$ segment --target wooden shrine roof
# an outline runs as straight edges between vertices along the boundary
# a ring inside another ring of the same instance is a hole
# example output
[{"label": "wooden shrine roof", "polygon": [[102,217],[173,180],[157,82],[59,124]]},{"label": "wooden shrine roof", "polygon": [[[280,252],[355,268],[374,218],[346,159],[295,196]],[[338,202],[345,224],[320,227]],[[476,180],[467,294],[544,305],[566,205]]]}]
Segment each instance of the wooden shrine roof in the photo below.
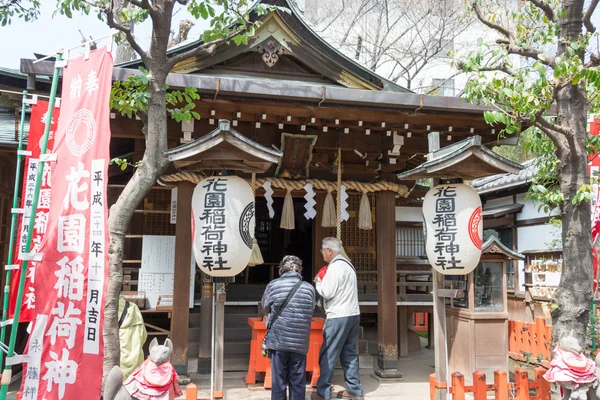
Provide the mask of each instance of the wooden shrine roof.
[{"label": "wooden shrine roof", "polygon": [[513,162],[495,153],[482,144],[481,136],[474,136],[448,146],[442,148],[432,153],[427,161],[414,169],[398,174],[398,179],[441,178],[462,178],[468,180],[484,177],[500,173],[510,173],[517,174],[523,167],[519,164]]},{"label": "wooden shrine roof", "polygon": [[192,172],[206,170],[236,170],[251,173],[263,173],[268,170],[271,164],[278,162],[283,153],[277,150],[263,146],[247,138],[235,130],[231,128],[231,122],[227,120],[220,120],[218,128],[210,133],[190,142],[171,149],[165,154],[178,171],[187,171]]},{"label": "wooden shrine roof", "polygon": [[486,233],[484,233],[484,241],[482,245],[482,254],[490,255],[491,254],[500,254],[512,260],[524,260],[525,256],[510,249],[503,244],[502,243],[496,234],[493,233],[486,236]]}]

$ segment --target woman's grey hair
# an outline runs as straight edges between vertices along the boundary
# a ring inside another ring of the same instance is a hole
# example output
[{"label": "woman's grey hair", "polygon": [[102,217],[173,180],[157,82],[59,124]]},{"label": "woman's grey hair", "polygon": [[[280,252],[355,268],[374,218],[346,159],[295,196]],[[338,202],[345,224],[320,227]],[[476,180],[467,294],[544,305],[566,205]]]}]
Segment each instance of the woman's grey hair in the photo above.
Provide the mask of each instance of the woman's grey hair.
[{"label": "woman's grey hair", "polygon": [[332,237],[327,237],[322,240],[322,249],[330,249],[335,253],[340,254],[342,246],[341,241],[336,238]]},{"label": "woman's grey hair", "polygon": [[302,261],[299,257],[295,256],[285,256],[280,263],[279,268],[279,274],[280,276],[288,272],[293,272],[302,273]]}]

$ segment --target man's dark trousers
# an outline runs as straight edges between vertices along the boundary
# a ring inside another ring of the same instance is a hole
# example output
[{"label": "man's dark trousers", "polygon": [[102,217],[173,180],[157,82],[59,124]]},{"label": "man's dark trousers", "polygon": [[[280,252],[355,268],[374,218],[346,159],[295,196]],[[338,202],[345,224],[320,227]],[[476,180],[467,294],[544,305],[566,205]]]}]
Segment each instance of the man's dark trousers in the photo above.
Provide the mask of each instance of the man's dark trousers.
[{"label": "man's dark trousers", "polygon": [[305,400],[306,392],[306,355],[291,352],[281,351],[271,351],[272,388],[271,391],[271,400],[287,400],[287,387],[289,382],[290,400]]}]

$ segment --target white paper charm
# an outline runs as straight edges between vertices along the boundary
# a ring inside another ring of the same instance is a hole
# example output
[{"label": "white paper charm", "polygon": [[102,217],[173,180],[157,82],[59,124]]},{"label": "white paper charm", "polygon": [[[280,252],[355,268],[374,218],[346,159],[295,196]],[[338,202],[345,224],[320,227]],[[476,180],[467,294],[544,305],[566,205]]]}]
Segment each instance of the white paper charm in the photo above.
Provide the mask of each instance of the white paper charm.
[{"label": "white paper charm", "polygon": [[269,214],[269,218],[273,218],[275,214],[275,212],[272,206],[273,202],[273,200],[272,196],[274,192],[271,187],[271,183],[267,181],[264,182],[263,186],[265,190],[265,194],[264,196],[267,201],[267,205]]},{"label": "white paper charm", "polygon": [[304,187],[306,194],[304,197],[306,201],[305,208],[306,212],[304,214],[305,218],[308,220],[314,219],[317,213],[315,208],[316,202],[314,199],[315,195],[312,184],[308,183]]},{"label": "white paper charm", "polygon": [[350,216],[347,210],[349,205],[348,204],[347,200],[349,196],[346,192],[346,186],[342,184],[341,189],[341,212],[340,216],[342,221],[346,221],[348,220]]}]

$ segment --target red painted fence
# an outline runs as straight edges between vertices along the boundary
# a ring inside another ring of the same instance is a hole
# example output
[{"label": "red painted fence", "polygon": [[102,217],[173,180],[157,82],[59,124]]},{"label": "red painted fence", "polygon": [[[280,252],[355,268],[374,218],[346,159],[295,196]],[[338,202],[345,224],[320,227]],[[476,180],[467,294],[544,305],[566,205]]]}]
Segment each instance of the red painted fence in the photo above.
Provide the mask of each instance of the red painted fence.
[{"label": "red painted fence", "polygon": [[548,368],[551,357],[552,325],[546,325],[546,320],[542,317],[538,317],[534,323],[509,320],[509,356],[515,360],[542,365]]},{"label": "red painted fence", "polygon": [[[514,376],[515,380],[514,383],[509,382],[507,372],[498,370],[494,372],[494,384],[487,384],[486,375],[480,371],[473,374],[473,385],[469,386],[465,386],[464,376],[459,373],[452,373],[451,384],[449,390],[446,382],[437,382],[435,378],[435,374],[430,375],[430,400],[436,400],[436,393],[437,389],[448,389],[452,400],[464,400],[468,397],[477,400],[495,399],[496,400],[550,400],[550,384],[542,377],[547,370],[541,367],[535,368],[535,377],[533,381],[529,381],[527,371],[520,369],[515,370]],[[488,397],[488,392],[493,392],[494,397]],[[532,396],[531,392],[536,392]]]}]

